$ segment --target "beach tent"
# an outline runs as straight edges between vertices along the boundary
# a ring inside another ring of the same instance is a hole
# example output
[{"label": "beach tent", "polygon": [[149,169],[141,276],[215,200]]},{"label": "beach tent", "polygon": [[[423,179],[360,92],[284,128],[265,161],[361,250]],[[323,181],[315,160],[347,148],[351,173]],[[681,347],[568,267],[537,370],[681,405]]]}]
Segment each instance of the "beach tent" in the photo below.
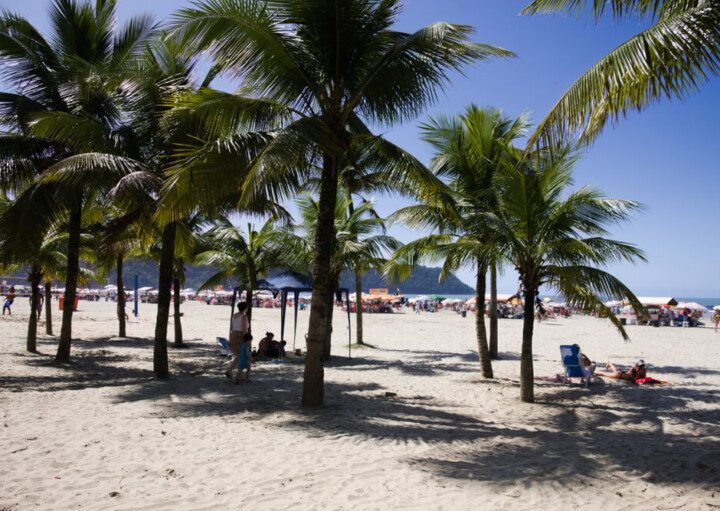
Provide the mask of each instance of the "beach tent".
[{"label": "beach tent", "polygon": [[678,303],[676,299],[672,297],[638,297],[638,301],[645,307],[653,307],[672,306],[676,306]]},{"label": "beach tent", "polygon": [[[299,294],[302,292],[311,292],[313,288],[312,283],[312,279],[308,276],[296,272],[288,271],[280,271],[273,273],[264,279],[258,281],[257,288],[258,291],[270,291],[275,298],[280,294],[281,316],[281,330],[280,341],[284,340],[285,325],[287,302],[289,293],[293,293],[294,319],[293,351],[295,350],[297,330],[297,321]],[[345,292],[348,322],[349,348],[350,353],[351,338],[349,296],[349,290],[345,288],[337,289],[337,295],[341,296]],[[236,300],[244,290],[237,286],[234,291],[231,306],[231,317],[234,312]]]}]

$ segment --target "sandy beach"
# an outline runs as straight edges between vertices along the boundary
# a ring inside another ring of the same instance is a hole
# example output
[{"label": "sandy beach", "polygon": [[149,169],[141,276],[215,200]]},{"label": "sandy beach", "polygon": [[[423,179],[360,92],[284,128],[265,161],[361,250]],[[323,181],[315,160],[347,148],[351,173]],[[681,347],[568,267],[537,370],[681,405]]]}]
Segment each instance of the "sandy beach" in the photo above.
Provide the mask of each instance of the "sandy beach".
[{"label": "sandy beach", "polygon": [[[13,317],[0,321],[0,408],[2,419],[0,470],[0,509],[216,509],[220,508],[295,509],[534,509],[550,505],[591,509],[719,509],[720,505],[720,339],[711,328],[675,328],[629,327],[632,342],[624,343],[608,322],[580,316],[535,325],[536,376],[551,376],[560,371],[559,344],[577,342],[594,361],[628,364],[638,357],[646,359],[651,377],[672,381],[672,385],[650,388],[606,380],[587,387],[538,381],[535,404],[521,404],[518,385],[521,320],[499,320],[501,360],[494,363],[496,380],[480,379],[473,320],[451,313],[366,315],[366,340],[375,347],[355,351],[347,358],[346,316],[336,313],[334,359],[326,369],[326,408],[316,413],[299,408],[303,366],[298,364],[257,364],[251,383],[234,386],[223,376],[214,338],[226,334],[229,309],[195,302],[182,305],[187,349],[170,349],[172,380],[156,381],[151,377],[154,306],[141,304],[141,316],[128,324],[128,339],[116,339],[115,303],[81,302],[74,324],[73,364],[65,367],[52,364],[57,339],[40,336],[38,356],[23,352],[29,306],[23,298],[16,303]],[[279,331],[279,310],[254,310],[254,332]],[[299,339],[306,331],[308,312],[300,312]],[[60,316],[53,302],[56,326],[58,332]]]}]

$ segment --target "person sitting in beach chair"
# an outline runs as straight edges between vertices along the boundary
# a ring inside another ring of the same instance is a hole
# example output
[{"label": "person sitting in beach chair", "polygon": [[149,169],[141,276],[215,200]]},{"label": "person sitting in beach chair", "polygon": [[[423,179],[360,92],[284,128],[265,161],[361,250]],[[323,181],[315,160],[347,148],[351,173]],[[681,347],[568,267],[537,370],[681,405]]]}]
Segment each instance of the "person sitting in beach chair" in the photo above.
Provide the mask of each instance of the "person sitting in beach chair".
[{"label": "person sitting in beach chair", "polygon": [[587,387],[591,378],[595,378],[594,373],[596,366],[589,358],[582,353],[578,344],[560,346],[561,355],[563,366],[565,370],[565,383],[568,383],[572,377],[580,377]]},{"label": "person sitting in beach chair", "polygon": [[635,381],[643,379],[647,376],[645,360],[639,359],[633,367],[626,371],[619,368],[614,364],[609,362],[606,367],[607,372],[598,372],[599,375],[614,379],[618,379],[635,382]]}]

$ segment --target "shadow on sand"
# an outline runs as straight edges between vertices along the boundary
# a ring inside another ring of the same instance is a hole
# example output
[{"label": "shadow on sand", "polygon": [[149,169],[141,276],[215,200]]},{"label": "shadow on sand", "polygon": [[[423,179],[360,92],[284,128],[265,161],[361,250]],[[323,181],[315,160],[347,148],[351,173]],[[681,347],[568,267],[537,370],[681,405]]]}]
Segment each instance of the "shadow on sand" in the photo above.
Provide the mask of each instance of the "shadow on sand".
[{"label": "shadow on sand", "polygon": [[[118,387],[113,398],[116,403],[145,401],[153,403],[153,416],[173,418],[218,416],[236,422],[276,414],[279,426],[318,435],[347,436],[429,444],[437,448],[406,460],[417,469],[448,478],[509,483],[534,478],[568,484],[571,475],[575,483],[617,472],[652,483],[690,483],[710,489],[720,485],[720,425],[719,392],[711,387],[693,384],[646,388],[615,382],[600,383],[589,390],[543,383],[537,385],[541,401],[535,405],[516,404],[517,414],[509,425],[495,417],[474,415],[471,408],[440,402],[430,396],[388,396],[380,384],[325,382],[326,406],[321,410],[306,411],[300,408],[302,365],[260,365],[260,381],[235,386],[222,376],[223,359],[207,344],[189,343],[187,350],[171,352],[173,378],[164,382],[151,379],[152,342],[144,339],[77,341],[74,363],[49,376],[0,376],[0,386],[11,391],[68,391],[105,387]],[[476,355],[426,351],[393,350],[402,361],[384,361],[367,357],[348,359],[338,357],[328,365],[338,371],[396,370],[416,376],[432,376],[441,371],[477,372]],[[131,360],[147,360],[147,369],[128,366],[129,356],[113,353],[112,346],[146,348]],[[22,362],[39,367],[52,364],[48,356],[29,356]],[[518,385],[506,382],[472,381],[475,386]],[[259,399],[257,389],[261,389],[264,398]]]}]

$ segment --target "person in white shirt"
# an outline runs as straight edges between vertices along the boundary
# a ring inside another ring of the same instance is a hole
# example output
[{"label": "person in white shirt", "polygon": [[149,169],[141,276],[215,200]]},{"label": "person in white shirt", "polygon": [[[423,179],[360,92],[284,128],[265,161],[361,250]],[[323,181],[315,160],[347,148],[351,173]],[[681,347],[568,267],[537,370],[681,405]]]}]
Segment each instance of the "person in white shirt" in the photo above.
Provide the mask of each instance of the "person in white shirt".
[{"label": "person in white shirt", "polygon": [[238,312],[233,315],[231,321],[230,345],[233,355],[232,359],[226,370],[225,375],[232,380],[232,370],[237,367],[240,359],[240,348],[246,335],[250,330],[250,322],[247,315],[248,309],[248,305],[245,301],[238,304]]}]

